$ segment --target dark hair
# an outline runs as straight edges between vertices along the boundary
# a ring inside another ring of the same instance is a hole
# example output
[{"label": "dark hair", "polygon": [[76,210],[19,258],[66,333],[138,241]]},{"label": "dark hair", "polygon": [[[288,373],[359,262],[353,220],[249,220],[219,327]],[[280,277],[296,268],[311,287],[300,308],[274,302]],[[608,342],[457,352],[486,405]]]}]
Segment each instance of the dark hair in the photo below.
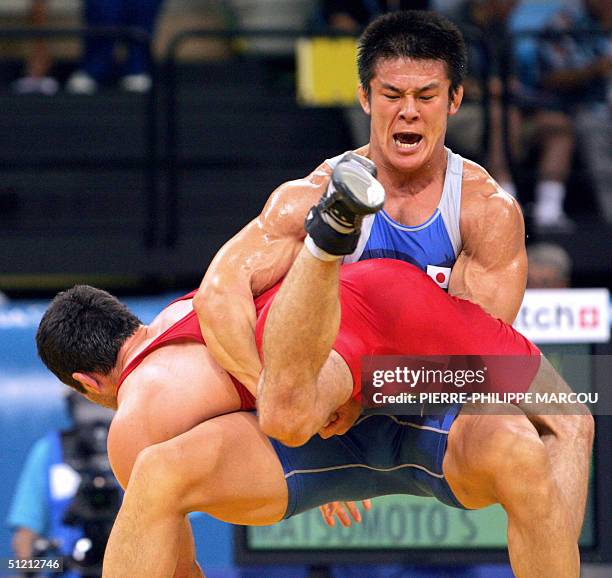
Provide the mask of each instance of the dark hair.
[{"label": "dark hair", "polygon": [[117,299],[105,291],[85,285],[77,285],[71,289],[59,293],[53,300],[41,320],[36,336],[38,354],[47,367],[52,372],[63,382],[81,393],[85,393],[83,386],[71,377],[75,371],[108,373],[115,366],[120,348],[141,324],[140,320],[134,315]]},{"label": "dark hair", "polygon": [[410,10],[387,13],[373,20],[364,31],[359,41],[357,62],[360,82],[367,95],[370,95],[370,83],[375,73],[375,69],[379,61],[384,59],[407,58],[418,60],[437,60],[445,63],[448,76],[451,82],[450,95],[454,94],[463,81],[467,65],[467,52],[463,36],[457,27],[448,19],[434,12]]}]

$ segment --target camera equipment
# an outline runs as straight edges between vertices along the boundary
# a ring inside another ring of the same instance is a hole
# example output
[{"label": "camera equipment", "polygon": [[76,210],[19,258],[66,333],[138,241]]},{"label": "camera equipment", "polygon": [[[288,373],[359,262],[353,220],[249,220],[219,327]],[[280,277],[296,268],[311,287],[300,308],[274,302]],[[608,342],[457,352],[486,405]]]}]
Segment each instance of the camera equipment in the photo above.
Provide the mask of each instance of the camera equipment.
[{"label": "camera equipment", "polygon": [[83,577],[100,577],[104,551],[116,515],[121,505],[122,491],[111,470],[107,455],[106,445],[110,423],[106,410],[91,409],[92,404],[84,400],[73,400],[70,404],[75,425],[73,429],[62,434],[62,444],[65,462],[80,476],[80,484],[74,497],[63,518],[63,524],[81,528],[84,534],[76,543],[71,554],[65,561],[65,567],[78,571]]}]

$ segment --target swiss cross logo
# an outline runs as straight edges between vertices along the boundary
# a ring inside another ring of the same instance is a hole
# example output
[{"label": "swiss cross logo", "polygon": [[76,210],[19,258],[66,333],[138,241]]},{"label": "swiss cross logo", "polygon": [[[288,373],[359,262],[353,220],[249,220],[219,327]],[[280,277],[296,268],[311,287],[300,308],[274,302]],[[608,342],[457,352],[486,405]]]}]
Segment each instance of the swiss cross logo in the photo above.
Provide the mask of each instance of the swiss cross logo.
[{"label": "swiss cross logo", "polygon": [[427,275],[431,277],[440,287],[446,289],[448,288],[451,271],[451,268],[428,265],[427,268]]},{"label": "swiss cross logo", "polygon": [[599,310],[594,307],[589,306],[582,308],[579,312],[579,324],[581,328],[596,328],[599,324],[600,320],[599,315]]}]

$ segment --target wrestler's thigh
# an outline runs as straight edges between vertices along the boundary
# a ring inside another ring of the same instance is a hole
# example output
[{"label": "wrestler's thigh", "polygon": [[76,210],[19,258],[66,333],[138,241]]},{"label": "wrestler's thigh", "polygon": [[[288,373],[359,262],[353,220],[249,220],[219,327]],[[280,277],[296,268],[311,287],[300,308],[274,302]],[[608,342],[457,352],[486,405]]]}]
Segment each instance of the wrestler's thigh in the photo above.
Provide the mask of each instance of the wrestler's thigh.
[{"label": "wrestler's thigh", "polygon": [[185,511],[202,511],[228,522],[240,524],[263,524],[274,523],[282,518],[286,510],[288,493],[283,471],[277,456],[267,437],[261,432],[254,413],[236,412],[211,419],[181,435],[158,446],[161,450],[160,460],[176,479],[172,488],[181,493],[181,509]]},{"label": "wrestler's thigh", "polygon": [[482,508],[498,502],[499,480],[506,475],[507,456],[512,445],[518,445],[527,440],[538,438],[537,431],[520,409],[512,405],[504,404],[465,404],[450,428],[445,456],[443,463],[443,472],[449,485],[459,502],[467,508],[474,509]]}]

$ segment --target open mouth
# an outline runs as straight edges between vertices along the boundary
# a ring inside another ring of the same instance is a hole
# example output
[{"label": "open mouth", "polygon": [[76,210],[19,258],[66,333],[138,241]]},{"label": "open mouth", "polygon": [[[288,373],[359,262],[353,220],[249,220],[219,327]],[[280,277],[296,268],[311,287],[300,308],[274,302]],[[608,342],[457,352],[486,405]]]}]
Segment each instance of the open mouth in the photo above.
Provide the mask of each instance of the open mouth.
[{"label": "open mouth", "polygon": [[393,135],[394,143],[400,148],[410,150],[408,149],[416,148],[422,140],[423,137],[419,134],[412,132],[398,132]]}]

